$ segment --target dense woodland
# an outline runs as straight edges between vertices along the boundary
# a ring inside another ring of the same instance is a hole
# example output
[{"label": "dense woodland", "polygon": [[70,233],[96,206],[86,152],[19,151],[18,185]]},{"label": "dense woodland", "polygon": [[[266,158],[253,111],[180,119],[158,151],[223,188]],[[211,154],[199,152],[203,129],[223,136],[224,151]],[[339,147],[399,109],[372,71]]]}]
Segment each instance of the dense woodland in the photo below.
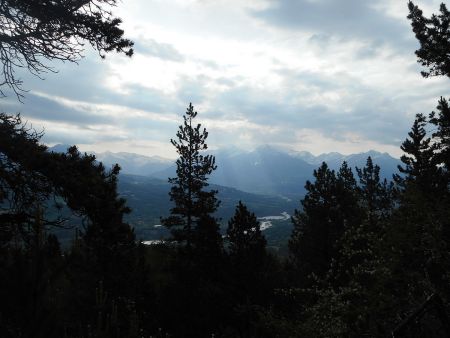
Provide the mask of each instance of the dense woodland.
[{"label": "dense woodland", "polygon": [[[208,188],[208,177],[216,168],[214,155],[206,154],[208,131],[196,122],[197,112],[189,105],[172,143],[178,153],[176,177],[169,178],[173,208],[162,222],[172,233],[165,243],[149,246],[138,242],[131,227],[124,222],[124,216],[131,211],[117,193],[120,167],[106,168],[91,155],[81,154],[75,146],[62,153],[49,152],[40,141],[42,135],[29,127],[19,116],[0,113],[0,337],[344,337],[449,337],[450,289],[450,106],[446,98],[439,98],[435,111],[417,115],[401,148],[404,152],[397,174],[390,181],[380,179],[380,169],[369,157],[364,168],[350,168],[345,162],[338,171],[330,170],[325,162],[314,173],[314,180],[306,182],[306,194],[292,218],[294,229],[290,238],[288,257],[280,257],[266,249],[266,241],[256,217],[241,200],[225,230],[220,230],[219,221],[213,216],[220,203],[217,192]],[[132,55],[132,42],[123,38],[119,20],[101,9],[104,4],[114,4],[115,0],[91,1],[29,1],[7,0],[0,3],[0,15],[4,31],[0,35],[4,81],[21,99],[21,81],[14,77],[14,66],[21,62],[37,73],[49,67],[43,61],[57,58],[73,61],[79,52],[76,42],[85,39],[102,55],[113,50]],[[450,76],[450,13],[443,4],[438,15],[426,19],[419,8],[410,2],[410,22],[421,47],[416,53],[425,70],[423,76]],[[66,227],[65,220],[53,211],[67,207],[84,221],[81,228],[66,230],[75,233],[70,247],[62,248],[53,230]]]}]

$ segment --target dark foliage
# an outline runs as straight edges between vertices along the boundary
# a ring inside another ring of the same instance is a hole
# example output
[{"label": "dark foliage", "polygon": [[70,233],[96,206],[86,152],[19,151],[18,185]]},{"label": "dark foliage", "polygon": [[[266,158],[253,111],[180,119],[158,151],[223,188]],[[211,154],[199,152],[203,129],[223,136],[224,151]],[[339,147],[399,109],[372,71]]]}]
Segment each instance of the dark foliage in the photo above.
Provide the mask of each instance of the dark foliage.
[{"label": "dark foliage", "polygon": [[418,62],[429,70],[420,72],[425,77],[445,75],[450,77],[450,60],[449,56],[450,46],[450,13],[443,2],[440,7],[440,14],[434,14],[429,18],[424,17],[422,10],[411,1],[408,4],[409,12],[408,19],[410,19],[413,30],[420,44],[420,48],[415,52],[418,58]]},{"label": "dark foliage", "polygon": [[228,223],[227,234],[227,238],[229,243],[228,248],[230,257],[238,264],[244,263],[246,260],[250,263],[257,264],[261,262],[261,258],[264,256],[265,252],[266,241],[260,229],[260,223],[257,219],[254,213],[250,213],[245,205],[240,200],[235,212],[235,214]]},{"label": "dark foliage", "polygon": [[[20,117],[1,115],[0,128],[1,147],[0,152],[1,160],[0,164],[1,210],[0,226],[2,237],[0,247],[3,251],[5,268],[3,277],[11,275],[16,293],[23,293],[23,306],[34,310],[26,318],[22,317],[7,307],[1,309],[1,316],[7,323],[14,322],[10,329],[6,329],[5,334],[30,336],[32,331],[36,337],[60,335],[64,326],[68,329],[82,317],[92,314],[92,310],[86,311],[86,306],[92,302],[78,303],[87,299],[95,300],[95,286],[102,281],[105,291],[115,298],[130,294],[130,288],[126,287],[133,272],[134,235],[129,226],[122,221],[124,213],[129,212],[124,200],[117,197],[116,184],[119,169],[116,165],[109,173],[93,156],[81,155],[74,146],[64,154],[48,153],[45,146],[39,144],[40,134],[22,124]],[[52,228],[64,226],[64,218],[50,219],[45,209],[53,204],[59,205],[64,204],[84,219],[84,228],[79,232],[81,237],[64,259],[60,252],[58,242],[54,235],[48,235]],[[53,303],[63,301],[57,296],[72,298],[70,290],[75,291],[74,295],[83,290],[82,297],[72,303],[71,310],[63,314],[75,313],[72,324],[52,322],[52,316],[57,316],[61,308]],[[53,258],[46,258],[50,253]],[[7,306],[14,303],[6,302]]]},{"label": "dark foliage", "polygon": [[395,175],[394,178],[396,182],[400,187],[411,186],[415,185],[420,189],[434,188],[435,183],[431,182],[436,179],[439,171],[434,154],[436,145],[431,146],[431,138],[427,137],[427,134],[425,128],[427,121],[426,117],[422,114],[418,114],[410,131],[408,134],[409,138],[405,140],[401,146],[401,148],[405,154],[400,157],[405,166],[398,166],[399,172],[404,175]]},{"label": "dark foliage", "polygon": [[22,81],[15,75],[17,68],[27,68],[34,76],[53,69],[44,62],[46,61],[58,60],[75,62],[81,57],[84,50],[84,42],[88,43],[104,57],[105,53],[113,51],[122,52],[129,56],[133,54],[133,44],[130,40],[123,38],[124,31],[119,28],[121,20],[112,16],[109,8],[116,4],[117,0],[76,0],[62,1],[40,0],[2,0],[0,4],[0,58],[2,66],[0,89],[0,95],[6,95],[1,86],[9,86],[20,99]]},{"label": "dark foliage", "polygon": [[305,186],[307,193],[302,202],[302,211],[296,211],[293,218],[294,228],[289,244],[291,262],[297,269],[303,279],[309,276],[313,279],[317,277],[324,277],[328,270],[332,261],[337,256],[339,241],[346,227],[359,222],[361,215],[357,201],[356,182],[350,169],[345,162],[342,166],[338,175],[324,163],[313,173],[316,180],[313,184],[308,181]]}]

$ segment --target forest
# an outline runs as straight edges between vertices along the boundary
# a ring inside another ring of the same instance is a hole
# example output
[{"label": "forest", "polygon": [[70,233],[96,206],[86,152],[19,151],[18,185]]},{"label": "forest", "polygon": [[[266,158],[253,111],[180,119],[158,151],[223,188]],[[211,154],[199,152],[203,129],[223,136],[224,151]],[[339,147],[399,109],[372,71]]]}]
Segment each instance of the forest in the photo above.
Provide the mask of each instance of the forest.
[{"label": "forest", "polygon": [[[123,218],[132,211],[117,191],[121,167],[107,168],[92,155],[81,153],[75,145],[63,153],[51,152],[42,141],[43,133],[35,130],[18,115],[0,112],[0,337],[129,338],[166,337],[450,337],[450,105],[446,97],[437,98],[436,110],[416,115],[408,135],[403,135],[401,164],[391,180],[380,178],[380,167],[368,156],[365,167],[351,168],[345,161],[338,171],[332,170],[325,162],[316,169],[304,188],[306,192],[292,218],[293,230],[288,243],[288,253],[285,257],[270,250],[256,215],[241,200],[224,230],[214,215],[220,204],[217,191],[210,188],[207,180],[217,167],[214,155],[208,152],[208,130],[197,122],[197,111],[189,102],[180,125],[170,142],[178,154],[175,176],[169,178],[171,207],[169,216],[160,221],[171,233],[165,241],[155,245],[145,245],[137,239],[134,230]],[[36,75],[51,70],[51,60],[75,61],[83,54],[83,43],[91,44],[101,57],[112,52],[133,56],[133,42],[125,38],[120,21],[103,7],[115,4],[116,0],[50,1],[3,0],[0,4],[0,55],[2,66],[0,94],[7,96],[8,88],[18,101],[27,95],[26,86],[17,76],[16,68],[21,67]],[[410,1],[408,19],[421,48],[415,52],[425,77],[450,77],[450,13],[444,3],[433,17],[425,17],[421,9]],[[67,227],[61,209],[68,209],[83,221],[76,229]],[[56,233],[64,229],[74,234],[69,246],[62,246]]]}]

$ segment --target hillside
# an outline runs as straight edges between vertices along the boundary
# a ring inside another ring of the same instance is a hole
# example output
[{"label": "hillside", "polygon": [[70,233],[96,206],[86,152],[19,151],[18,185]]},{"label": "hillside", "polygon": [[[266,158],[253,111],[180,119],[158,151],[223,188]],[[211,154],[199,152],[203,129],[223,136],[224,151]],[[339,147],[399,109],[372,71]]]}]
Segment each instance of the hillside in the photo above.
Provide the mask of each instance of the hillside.
[{"label": "hillside", "polygon": [[[168,193],[171,185],[162,180],[143,176],[120,174],[118,189],[121,196],[125,198],[132,211],[126,218],[129,223],[134,226],[137,237],[143,240],[153,240],[165,238],[168,234],[167,230],[160,226],[160,217],[168,216],[171,205]],[[223,229],[234,213],[236,205],[241,201],[247,205],[249,209],[259,217],[264,218],[260,220],[269,226],[265,231],[270,245],[277,245],[281,242],[285,243],[291,231],[291,224],[290,217],[282,215],[282,213],[292,214],[295,209],[299,207],[299,200],[291,200],[275,196],[260,195],[245,192],[232,188],[215,185],[211,185],[211,189],[218,190],[218,198],[221,202],[216,217],[220,218]]]}]

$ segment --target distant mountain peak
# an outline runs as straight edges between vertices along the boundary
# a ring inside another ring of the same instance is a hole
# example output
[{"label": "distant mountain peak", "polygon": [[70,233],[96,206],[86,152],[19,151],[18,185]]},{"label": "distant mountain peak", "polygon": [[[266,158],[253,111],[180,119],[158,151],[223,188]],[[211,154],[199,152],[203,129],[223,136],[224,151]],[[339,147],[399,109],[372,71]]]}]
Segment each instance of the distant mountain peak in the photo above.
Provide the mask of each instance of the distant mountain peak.
[{"label": "distant mountain peak", "polygon": [[385,152],[381,152],[374,150],[370,150],[367,152],[362,154],[365,154],[372,157],[373,158],[382,157],[380,156],[387,157],[385,156],[392,157],[389,153]]},{"label": "distant mountain peak", "polygon": [[262,144],[264,145],[260,145],[255,148],[255,150],[274,150],[274,147],[268,144]]},{"label": "distant mountain peak", "polygon": [[212,150],[208,152],[214,155],[219,158],[222,157],[231,157],[239,155],[245,152],[244,150],[233,145],[229,146],[217,149],[218,150]]},{"label": "distant mountain peak", "polygon": [[72,147],[72,145],[62,144],[57,144],[48,148],[48,151],[56,153],[64,153],[66,152],[68,148]]},{"label": "distant mountain peak", "polygon": [[287,154],[288,152],[287,150],[279,146],[267,144],[264,144],[257,147],[252,151],[257,152],[272,152],[283,153]]}]

